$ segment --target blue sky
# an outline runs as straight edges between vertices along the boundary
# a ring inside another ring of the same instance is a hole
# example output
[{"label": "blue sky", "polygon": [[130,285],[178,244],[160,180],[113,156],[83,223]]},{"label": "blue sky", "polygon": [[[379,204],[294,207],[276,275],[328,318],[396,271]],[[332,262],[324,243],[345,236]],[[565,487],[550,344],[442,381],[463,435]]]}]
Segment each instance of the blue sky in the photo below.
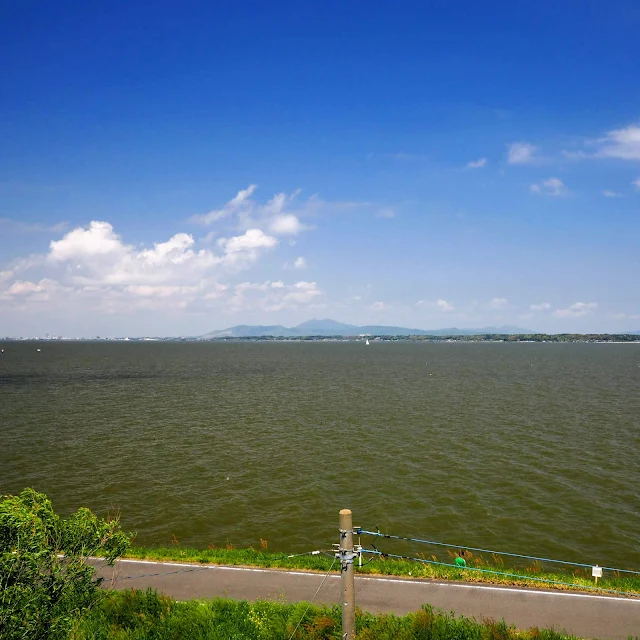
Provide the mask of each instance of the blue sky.
[{"label": "blue sky", "polygon": [[605,2],[283,2],[17,3],[3,8],[0,32],[3,79],[0,88],[0,335],[193,335],[239,323],[292,325],[313,317],[330,317],[344,322],[394,324],[426,328],[516,325],[543,332],[640,330],[640,84],[638,80],[640,6],[634,1]]}]

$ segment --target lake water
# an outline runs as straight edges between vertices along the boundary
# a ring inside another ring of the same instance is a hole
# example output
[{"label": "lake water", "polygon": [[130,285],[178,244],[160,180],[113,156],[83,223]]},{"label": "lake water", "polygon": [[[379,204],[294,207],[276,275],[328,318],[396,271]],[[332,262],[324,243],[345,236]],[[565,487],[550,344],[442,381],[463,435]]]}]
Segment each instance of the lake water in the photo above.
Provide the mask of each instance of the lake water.
[{"label": "lake water", "polygon": [[187,546],[256,545],[266,538],[270,549],[299,552],[328,546],[337,540],[338,509],[351,507],[356,525],[404,535],[603,565],[640,569],[640,345],[538,344],[293,343],[6,343],[0,358],[0,493],[16,493],[28,485],[48,494],[63,514],[85,504],[100,515],[118,509],[126,529],[136,531],[139,544],[170,544],[174,537]]}]

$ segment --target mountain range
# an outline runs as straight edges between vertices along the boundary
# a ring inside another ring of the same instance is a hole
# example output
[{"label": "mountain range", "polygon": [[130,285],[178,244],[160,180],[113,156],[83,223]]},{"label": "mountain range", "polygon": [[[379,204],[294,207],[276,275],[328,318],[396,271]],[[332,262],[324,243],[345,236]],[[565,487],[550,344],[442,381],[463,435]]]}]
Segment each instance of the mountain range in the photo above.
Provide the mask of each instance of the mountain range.
[{"label": "mountain range", "polygon": [[369,325],[360,326],[342,323],[329,319],[313,319],[292,327],[286,327],[279,325],[256,326],[252,325],[237,325],[226,329],[213,331],[201,336],[201,339],[209,339],[234,337],[238,338],[267,336],[280,337],[327,336],[355,336],[363,334],[376,335],[392,335],[397,336],[420,335],[449,336],[495,334],[529,334],[534,332],[530,330],[512,326],[486,327],[469,329],[449,328],[426,330],[395,326]]}]

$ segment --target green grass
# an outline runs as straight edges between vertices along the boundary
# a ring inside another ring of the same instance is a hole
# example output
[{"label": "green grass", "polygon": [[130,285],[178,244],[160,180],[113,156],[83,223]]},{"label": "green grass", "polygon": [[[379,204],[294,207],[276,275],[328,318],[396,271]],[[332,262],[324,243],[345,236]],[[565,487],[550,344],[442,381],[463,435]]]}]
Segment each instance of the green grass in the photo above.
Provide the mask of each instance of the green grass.
[{"label": "green grass", "polygon": [[[515,573],[528,578],[518,578],[464,569],[425,564],[411,561],[386,558],[377,558],[361,568],[356,565],[356,573],[388,575],[392,576],[498,584],[572,590],[593,591],[587,588],[595,586],[589,570],[577,568],[571,573],[555,573],[543,571],[539,565],[516,569],[500,564],[498,559],[492,563],[483,558],[470,556],[467,561],[469,566],[508,573]],[[215,548],[201,550],[181,547],[176,545],[171,547],[133,547],[127,552],[126,557],[140,559],[258,567],[284,569],[297,569],[326,572],[332,564],[332,558],[325,555],[307,555],[290,558],[285,554],[253,549]],[[605,576],[598,583],[599,588],[640,595],[640,576],[631,577],[618,574]],[[545,583],[539,579],[573,583],[573,586],[556,585]],[[365,554],[364,563],[370,558]],[[445,562],[454,562],[450,559]]]},{"label": "green grass", "polygon": [[[76,640],[178,640],[183,638],[193,640],[286,640],[292,636],[298,640],[340,639],[341,613],[339,607],[311,606],[307,611],[307,604],[264,601],[251,602],[222,599],[199,601],[176,602],[151,590],[109,592],[98,606],[76,622],[72,638]],[[559,632],[534,628],[527,631],[518,631],[503,621],[497,622],[490,620],[478,621],[435,610],[426,604],[420,611],[401,617],[389,614],[375,615],[356,612],[357,640],[569,640],[575,638]]]}]

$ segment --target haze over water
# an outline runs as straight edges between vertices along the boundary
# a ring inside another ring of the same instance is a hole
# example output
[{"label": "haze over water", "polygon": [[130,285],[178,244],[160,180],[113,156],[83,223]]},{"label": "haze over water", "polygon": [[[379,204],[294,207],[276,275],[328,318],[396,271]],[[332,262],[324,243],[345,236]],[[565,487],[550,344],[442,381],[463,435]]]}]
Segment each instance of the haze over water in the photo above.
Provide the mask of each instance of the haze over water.
[{"label": "haze over water", "polygon": [[270,549],[299,552],[326,547],[337,540],[337,510],[351,507],[356,525],[392,533],[528,554],[638,569],[640,565],[640,345],[564,344],[455,344],[213,343],[101,343],[4,343],[0,363],[0,493],[16,493],[28,485],[47,493],[64,514],[84,505],[101,514],[119,509],[125,529],[137,531],[137,544],[170,544],[174,535],[184,546],[257,545],[266,538]]}]

